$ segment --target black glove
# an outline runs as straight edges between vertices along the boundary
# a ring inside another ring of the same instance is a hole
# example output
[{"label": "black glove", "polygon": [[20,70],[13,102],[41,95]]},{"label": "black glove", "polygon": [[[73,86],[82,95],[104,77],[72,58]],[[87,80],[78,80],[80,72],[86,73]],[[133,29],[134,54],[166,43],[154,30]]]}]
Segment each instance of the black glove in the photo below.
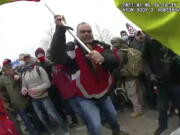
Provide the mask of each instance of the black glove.
[{"label": "black glove", "polygon": [[64,26],[66,30],[72,30],[73,32],[74,29],[72,27],[68,26]]}]

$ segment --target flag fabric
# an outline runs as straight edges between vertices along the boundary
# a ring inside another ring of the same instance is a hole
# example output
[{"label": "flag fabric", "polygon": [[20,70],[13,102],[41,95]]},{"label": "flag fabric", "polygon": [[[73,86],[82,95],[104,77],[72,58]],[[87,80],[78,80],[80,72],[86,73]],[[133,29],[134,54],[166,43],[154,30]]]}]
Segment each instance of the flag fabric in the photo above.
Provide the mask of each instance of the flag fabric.
[{"label": "flag fabric", "polygon": [[19,59],[18,59],[12,62],[12,64],[13,69],[14,69],[22,64],[20,63]]},{"label": "flag fabric", "polygon": [[30,1],[39,2],[41,0],[13,0],[16,1]]},{"label": "flag fabric", "polygon": [[13,2],[13,0],[1,0],[0,3],[0,5],[3,4],[10,2]]},{"label": "flag fabric", "polygon": [[133,26],[128,23],[126,23],[126,27],[128,31],[129,35],[135,35],[136,31],[136,30]]},{"label": "flag fabric", "polygon": [[145,0],[147,1],[141,0],[114,0],[114,1],[116,5],[122,12],[126,17],[148,34],[152,37],[158,40],[164,45],[171,49],[175,52],[180,55],[180,36],[179,38],[180,32],[180,0],[168,0],[164,1],[160,0]]},{"label": "flag fabric", "polygon": [[11,2],[20,1],[30,1],[39,2],[41,0],[0,0],[0,5],[3,4]]}]

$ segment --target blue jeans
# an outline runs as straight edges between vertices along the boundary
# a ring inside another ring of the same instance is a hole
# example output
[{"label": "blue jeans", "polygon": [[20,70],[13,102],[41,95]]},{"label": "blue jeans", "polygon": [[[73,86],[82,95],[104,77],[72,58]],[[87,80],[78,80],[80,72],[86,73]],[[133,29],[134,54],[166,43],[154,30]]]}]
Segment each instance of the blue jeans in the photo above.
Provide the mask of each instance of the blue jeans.
[{"label": "blue jeans", "polygon": [[20,110],[16,112],[18,113],[16,114],[19,114],[26,127],[30,134],[31,135],[39,135],[37,131],[33,126],[27,115],[26,111],[24,110]]},{"label": "blue jeans", "polygon": [[51,133],[53,132],[53,130],[49,124],[49,120],[47,120],[47,116],[46,118],[45,113],[47,113],[49,117],[53,119],[60,127],[61,125],[61,127],[65,134],[66,133],[68,132],[68,128],[65,125],[65,124],[60,116],[55,109],[54,106],[51,101],[49,97],[44,97],[46,98],[36,99],[32,99],[32,104],[35,111],[40,120],[48,131]]},{"label": "blue jeans", "polygon": [[83,120],[87,127],[87,128],[89,135],[102,135],[101,130],[101,115],[102,113],[104,118],[105,117],[107,122],[109,123],[113,132],[115,133],[120,131],[120,127],[117,120],[117,113],[113,105],[109,96],[98,99],[89,99],[81,97],[75,97],[70,103],[74,110],[79,113],[80,116]]}]

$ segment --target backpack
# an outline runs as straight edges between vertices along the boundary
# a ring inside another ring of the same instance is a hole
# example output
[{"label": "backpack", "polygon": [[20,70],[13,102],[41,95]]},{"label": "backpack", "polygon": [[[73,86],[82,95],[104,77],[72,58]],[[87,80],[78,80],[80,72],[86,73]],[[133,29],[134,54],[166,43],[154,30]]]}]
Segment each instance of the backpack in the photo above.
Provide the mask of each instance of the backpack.
[{"label": "backpack", "polygon": [[36,71],[38,74],[41,79],[41,73],[39,67],[40,66],[36,66]]},{"label": "backpack", "polygon": [[133,48],[130,48],[126,49],[122,49],[120,50],[127,51],[128,62],[127,63],[125,66],[125,68],[131,75],[136,77],[137,76],[141,75],[143,71],[142,60],[142,53],[138,50]]}]

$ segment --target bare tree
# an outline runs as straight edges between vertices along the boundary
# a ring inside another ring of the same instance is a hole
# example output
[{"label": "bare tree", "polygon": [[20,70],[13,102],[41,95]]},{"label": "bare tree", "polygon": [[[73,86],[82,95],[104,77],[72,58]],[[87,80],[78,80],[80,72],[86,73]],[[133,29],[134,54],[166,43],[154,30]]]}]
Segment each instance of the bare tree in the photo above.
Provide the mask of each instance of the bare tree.
[{"label": "bare tree", "polygon": [[47,30],[47,34],[50,38],[52,40],[55,29],[55,24],[54,26],[51,22],[49,30]]},{"label": "bare tree", "polygon": [[41,40],[41,46],[46,52],[49,47],[50,49],[50,46],[53,36],[55,30],[55,26],[52,24],[50,24],[50,28],[46,31],[46,37]]},{"label": "bare tree", "polygon": [[41,46],[45,51],[46,52],[50,46],[51,40],[47,38],[43,38],[45,39],[41,40]]},{"label": "bare tree", "polygon": [[109,29],[103,28],[101,27],[97,24],[95,24],[95,35],[94,33],[95,38],[99,40],[100,41],[108,43],[110,43],[110,41],[112,37],[112,35]]}]

